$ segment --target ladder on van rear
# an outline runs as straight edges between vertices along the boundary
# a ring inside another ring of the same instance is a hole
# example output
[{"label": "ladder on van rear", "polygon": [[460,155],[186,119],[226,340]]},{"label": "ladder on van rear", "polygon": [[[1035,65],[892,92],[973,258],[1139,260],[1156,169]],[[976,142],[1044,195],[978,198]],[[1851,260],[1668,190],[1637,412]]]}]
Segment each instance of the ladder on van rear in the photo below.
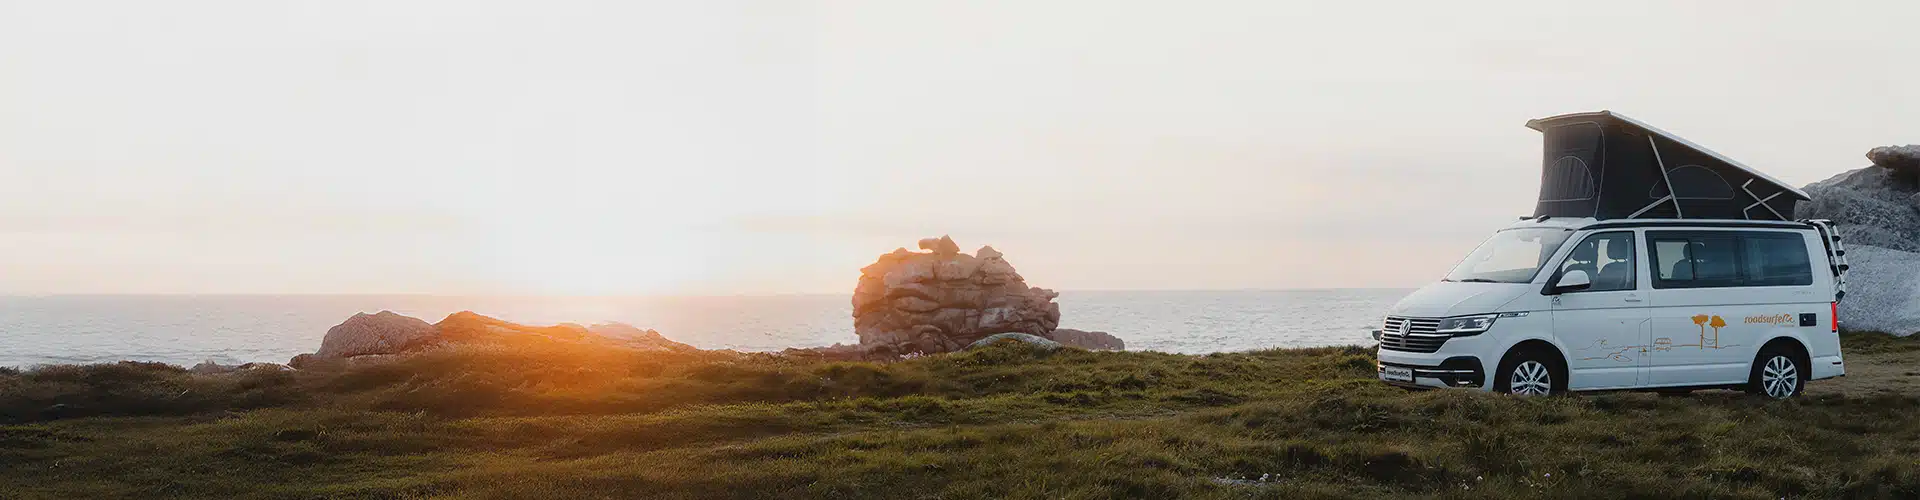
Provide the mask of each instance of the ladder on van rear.
[{"label": "ladder on van rear", "polygon": [[1827,249],[1830,270],[1835,278],[1835,302],[1842,300],[1847,290],[1845,275],[1850,267],[1847,262],[1841,235],[1836,230],[1831,220],[1823,219],[1807,219],[1800,221],[1809,224],[1816,228],[1822,237],[1823,246]]}]

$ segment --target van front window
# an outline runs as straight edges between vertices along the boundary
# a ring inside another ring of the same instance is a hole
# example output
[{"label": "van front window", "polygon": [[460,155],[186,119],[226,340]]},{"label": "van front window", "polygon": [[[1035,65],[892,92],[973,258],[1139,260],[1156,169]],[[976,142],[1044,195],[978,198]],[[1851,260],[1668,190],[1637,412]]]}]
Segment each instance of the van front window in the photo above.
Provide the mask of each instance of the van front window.
[{"label": "van front window", "polygon": [[1571,230],[1555,228],[1524,228],[1505,230],[1497,233],[1479,246],[1446,276],[1442,281],[1505,283],[1529,283],[1545,263],[1571,234]]}]

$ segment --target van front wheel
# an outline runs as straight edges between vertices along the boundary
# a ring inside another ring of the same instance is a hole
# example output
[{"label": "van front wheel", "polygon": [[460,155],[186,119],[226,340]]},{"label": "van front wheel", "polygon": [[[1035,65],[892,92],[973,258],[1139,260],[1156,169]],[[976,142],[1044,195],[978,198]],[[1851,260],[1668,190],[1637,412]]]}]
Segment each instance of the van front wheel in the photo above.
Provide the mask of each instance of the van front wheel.
[{"label": "van front wheel", "polygon": [[1757,356],[1751,372],[1748,392],[1774,399],[1787,399],[1799,394],[1804,389],[1806,369],[1794,354],[1783,349],[1769,347]]},{"label": "van front wheel", "polygon": [[1530,350],[1515,353],[1504,360],[1495,380],[1495,391],[1522,396],[1544,396],[1564,391],[1565,381],[1561,379],[1563,372],[1548,358],[1537,351]]}]

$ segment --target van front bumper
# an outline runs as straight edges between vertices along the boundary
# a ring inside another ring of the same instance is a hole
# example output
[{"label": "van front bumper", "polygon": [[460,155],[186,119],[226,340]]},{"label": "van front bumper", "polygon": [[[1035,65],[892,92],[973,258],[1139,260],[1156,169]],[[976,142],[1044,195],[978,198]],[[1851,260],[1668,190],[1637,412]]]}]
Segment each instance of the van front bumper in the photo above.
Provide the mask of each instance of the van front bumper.
[{"label": "van front bumper", "polygon": [[1387,367],[1406,368],[1412,370],[1413,382],[1387,380],[1382,374],[1380,379],[1392,385],[1414,387],[1453,388],[1481,388],[1486,380],[1486,370],[1478,358],[1474,356],[1452,356],[1432,365],[1381,359],[1377,362],[1377,369],[1383,373]]}]

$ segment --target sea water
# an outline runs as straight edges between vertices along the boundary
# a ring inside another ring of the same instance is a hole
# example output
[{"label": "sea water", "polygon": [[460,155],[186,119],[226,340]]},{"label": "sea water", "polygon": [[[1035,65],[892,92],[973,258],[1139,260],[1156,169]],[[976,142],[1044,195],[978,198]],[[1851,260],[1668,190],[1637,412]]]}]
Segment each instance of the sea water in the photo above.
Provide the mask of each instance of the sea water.
[{"label": "sea water", "polygon": [[[759,351],[856,343],[848,295],[794,295],[691,297],[481,297],[342,295],[255,296],[90,296],[0,297],[0,366],[107,362],[123,360],[157,361],[187,365],[209,360],[222,363],[279,362],[316,349],[327,330],[355,313],[388,310],[434,322],[451,313],[466,310],[526,324],[621,322],[658,330],[668,338],[701,347]],[[1202,353],[1366,343],[1366,331],[1376,326],[1387,308],[1410,290],[1348,289],[1338,290],[1218,291],[1064,291],[1060,297],[1063,327],[1108,332],[1125,339],[1129,350]]]}]

